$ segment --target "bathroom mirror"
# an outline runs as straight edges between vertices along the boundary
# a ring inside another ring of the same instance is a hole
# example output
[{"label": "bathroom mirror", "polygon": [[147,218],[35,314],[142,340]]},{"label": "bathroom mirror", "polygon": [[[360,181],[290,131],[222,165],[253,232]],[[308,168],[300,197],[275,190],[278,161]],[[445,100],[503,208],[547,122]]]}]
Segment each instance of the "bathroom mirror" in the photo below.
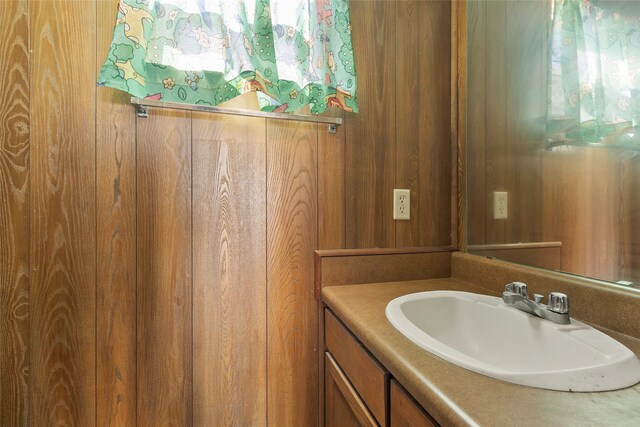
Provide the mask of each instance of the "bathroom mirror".
[{"label": "bathroom mirror", "polygon": [[521,0],[515,1],[469,0],[466,9],[466,33],[467,55],[466,150],[467,250],[473,253],[609,281],[624,286],[640,288],[640,9],[636,0]]}]

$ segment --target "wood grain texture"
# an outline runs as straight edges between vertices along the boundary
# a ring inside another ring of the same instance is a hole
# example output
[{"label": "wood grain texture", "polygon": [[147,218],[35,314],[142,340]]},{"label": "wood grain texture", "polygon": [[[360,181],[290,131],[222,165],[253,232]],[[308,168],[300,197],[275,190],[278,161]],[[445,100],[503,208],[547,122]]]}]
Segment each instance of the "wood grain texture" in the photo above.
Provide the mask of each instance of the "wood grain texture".
[{"label": "wood grain texture", "polygon": [[563,170],[558,166],[561,158],[555,151],[544,151],[541,154],[541,164],[542,174],[544,178],[542,181],[540,190],[542,194],[541,201],[541,216],[544,218],[541,236],[541,241],[559,241],[561,237],[562,224],[558,221],[547,221],[546,218],[559,218],[558,214],[560,206],[557,202],[559,198],[560,187],[561,181],[559,177]]},{"label": "wood grain texture", "polygon": [[468,32],[468,44],[464,49],[471,53],[467,55],[467,77],[466,81],[468,96],[466,105],[461,104],[460,120],[466,116],[467,135],[466,148],[466,156],[468,160],[465,166],[467,215],[465,215],[467,239],[467,244],[476,244],[487,243],[487,229],[486,225],[488,208],[486,195],[488,191],[486,187],[486,111],[487,99],[486,76],[487,71],[486,58],[486,2],[480,1],[469,1],[464,25]]},{"label": "wood grain texture", "polygon": [[506,89],[505,132],[506,136],[505,153],[505,188],[511,196],[509,202],[511,214],[505,224],[505,243],[520,242],[541,241],[545,222],[542,216],[542,172],[541,155],[546,143],[546,135],[543,118],[546,114],[548,101],[546,94],[548,66],[547,38],[546,23],[551,13],[550,2],[522,1],[506,3],[506,13],[505,34],[507,67],[504,82]]},{"label": "wood grain texture", "polygon": [[[415,246],[443,246],[454,245],[451,232],[452,214],[451,195],[456,187],[452,187],[452,156],[455,154],[452,149],[451,118],[451,76],[452,72],[451,65],[451,1],[430,1],[428,2],[417,2],[419,6],[419,21],[421,25],[419,51],[422,58],[420,62],[420,88],[421,106],[418,111],[420,124],[420,186],[421,198],[419,202],[420,214],[418,218],[420,238]],[[414,107],[408,99],[405,105],[411,109],[400,110],[399,114],[406,114],[413,111]]]},{"label": "wood grain texture", "polygon": [[96,422],[95,382],[96,337],[96,284],[95,133],[95,52],[96,4],[78,1],[55,2],[54,1],[29,2],[29,24],[31,39],[31,127],[30,172],[31,182],[30,261],[32,276],[30,287],[31,326],[30,331],[30,422],[32,426],[61,425],[91,426]]},{"label": "wood grain texture", "polygon": [[28,382],[29,360],[29,149],[29,70],[27,1],[4,1],[0,7],[0,426],[27,426],[29,398]]},{"label": "wood grain texture", "polygon": [[98,288],[97,301],[97,369],[96,373],[99,425],[133,425],[135,421],[136,395],[136,230],[135,141],[135,113],[123,95],[106,88],[98,92],[98,113],[104,117],[110,117],[110,121],[97,121],[100,130],[97,134],[97,217]]},{"label": "wood grain texture", "polygon": [[[431,66],[435,64],[427,64],[426,59],[431,52],[421,50],[421,44],[432,35],[430,25],[422,21],[421,12],[431,3],[411,2],[396,2],[395,25],[397,46],[402,46],[402,49],[396,49],[397,76],[402,76],[395,81],[396,110],[395,115],[395,133],[396,149],[394,188],[407,189],[411,191],[410,217],[415,220],[403,221],[395,221],[395,246],[421,246],[420,232],[425,221],[416,221],[426,203],[426,195],[421,190],[421,166],[426,169],[425,165],[421,165],[421,133],[429,122],[420,121],[433,111],[426,112],[428,99],[431,94],[429,82],[421,80],[423,66]],[[407,105],[411,105],[416,114],[404,114]]]},{"label": "wood grain texture", "polygon": [[391,425],[401,427],[435,427],[439,425],[404,389],[394,378],[390,383],[390,411]]},{"label": "wood grain texture", "polygon": [[465,171],[466,167],[467,123],[466,109],[467,101],[467,56],[465,52],[467,44],[467,33],[466,18],[467,14],[466,3],[452,2],[451,7],[451,123],[452,154],[451,201],[451,245],[461,251],[465,250],[467,240],[466,205],[466,179]]},{"label": "wood grain texture", "polygon": [[[614,150],[572,147],[561,147],[545,151],[546,128],[544,119],[547,110],[548,32],[549,2],[530,1],[510,2],[475,2],[469,2],[469,29],[471,33],[469,49],[469,85],[470,93],[468,109],[469,125],[469,188],[469,240],[470,244],[557,241],[563,242],[562,270],[616,282],[634,273],[629,268],[630,235],[624,228],[629,222],[630,195],[633,191],[625,177],[630,175],[624,163],[632,154]],[[507,191],[509,195],[509,219],[493,220],[493,191]]]},{"label": "wood grain texture", "polygon": [[395,136],[396,98],[395,94],[396,62],[396,35],[395,14],[396,2],[382,1],[367,1],[351,3],[350,14],[354,19],[352,36],[359,81],[366,82],[366,89],[359,92],[358,97],[360,113],[347,113],[346,136],[346,191],[347,195],[346,248],[395,247],[395,226],[392,213],[392,200],[395,176]]},{"label": "wood grain texture", "polygon": [[584,234],[586,234],[585,246],[586,256],[586,263],[584,272],[587,276],[600,278],[604,280],[615,281],[621,280],[622,254],[618,229],[621,223],[621,200],[623,196],[618,168],[625,153],[611,152],[604,150],[593,150],[588,152],[585,167],[585,171],[587,191]]},{"label": "wood grain texture", "polygon": [[265,119],[198,114],[193,119],[193,289],[194,295],[193,312],[194,426],[266,425],[266,200],[266,168]]},{"label": "wood grain texture", "polygon": [[[485,118],[486,122],[487,142],[485,160],[486,185],[485,190],[486,206],[491,208],[493,214],[493,191],[506,191],[506,124],[506,110],[507,90],[504,77],[507,69],[506,46],[504,35],[507,18],[506,13],[506,4],[502,2],[486,2],[486,56],[487,76],[491,76],[486,83],[486,92],[490,100],[486,105]],[[492,215],[487,215],[485,222],[487,241],[494,243],[505,243],[506,220],[495,220]]]},{"label": "wood grain texture", "polygon": [[[345,195],[345,139],[346,135],[345,126],[339,126],[335,134],[329,133],[324,125],[318,125],[318,132],[318,247],[322,249],[336,249],[345,247],[346,200]],[[325,115],[344,117],[344,111],[331,108]]]},{"label": "wood grain texture", "polygon": [[584,148],[571,147],[554,153],[558,156],[557,164],[562,168],[562,174],[558,177],[560,181],[560,198],[563,202],[558,207],[558,217],[562,228],[559,239],[563,244],[563,268],[567,271],[577,272],[584,271],[586,264],[585,226],[586,186],[586,180],[584,167],[586,160],[586,153]]},{"label": "wood grain texture", "polygon": [[[324,126],[318,125],[318,132],[318,220],[318,249],[333,249],[344,248],[346,244],[346,191],[345,186],[346,166],[345,147],[346,133],[345,126],[339,126],[335,135],[325,131]],[[318,352],[318,376],[319,380],[318,389],[319,426],[325,425],[325,411],[321,408],[325,408],[325,364],[323,352]],[[344,118],[345,114],[343,110],[331,108],[325,114]],[[318,348],[322,348],[324,340],[324,333],[323,328],[319,328],[318,337]],[[317,311],[318,315],[318,325],[323,325],[323,310],[319,304]],[[314,298],[319,299],[318,289],[314,281]]]},{"label": "wood grain texture", "polygon": [[313,294],[314,250],[317,246],[317,142],[316,125],[273,120],[267,122],[267,316],[268,350],[267,357],[268,385],[268,424],[276,426],[300,425],[309,426],[318,424],[318,328],[317,303]]},{"label": "wood grain texture", "polygon": [[[97,88],[96,115],[96,135],[97,251],[98,267],[97,286],[96,384],[97,396],[97,426],[134,426],[136,422],[136,194],[136,152],[135,113],[127,94],[105,87]],[[97,6],[97,51],[96,76],[111,43],[117,1],[98,1]]]},{"label": "wood grain texture", "polygon": [[376,427],[378,424],[358,394],[357,390],[355,389],[329,352],[325,352],[325,369],[326,399],[325,414],[326,424],[321,425],[337,427],[347,427],[351,426],[358,427],[365,426]]},{"label": "wood grain texture", "polygon": [[384,427],[389,425],[387,406],[388,390],[390,375],[381,364],[370,355],[366,349],[337,318],[331,311],[325,309],[325,337],[326,347],[346,375],[358,394],[369,409],[379,425]]},{"label": "wood grain texture", "polygon": [[[623,249],[623,255],[621,276],[636,283],[640,282],[640,243],[634,236],[640,235],[640,198],[636,197],[623,197],[621,207],[621,226],[619,231],[621,244]],[[640,190],[640,158],[637,156],[630,156],[622,162],[621,175],[623,194],[637,194]]]},{"label": "wood grain texture", "polygon": [[396,44],[396,71],[397,75],[395,95],[396,119],[395,135],[396,147],[396,156],[394,188],[407,188],[411,190],[411,215],[412,221],[395,221],[395,247],[426,246],[439,246],[451,244],[451,227],[443,227],[451,221],[451,157],[451,110],[442,106],[451,104],[451,2],[431,2],[396,2]]},{"label": "wood grain texture", "polygon": [[143,426],[152,425],[192,426],[192,234],[191,211],[191,114],[157,109],[146,119],[137,119],[137,305],[137,424]]}]

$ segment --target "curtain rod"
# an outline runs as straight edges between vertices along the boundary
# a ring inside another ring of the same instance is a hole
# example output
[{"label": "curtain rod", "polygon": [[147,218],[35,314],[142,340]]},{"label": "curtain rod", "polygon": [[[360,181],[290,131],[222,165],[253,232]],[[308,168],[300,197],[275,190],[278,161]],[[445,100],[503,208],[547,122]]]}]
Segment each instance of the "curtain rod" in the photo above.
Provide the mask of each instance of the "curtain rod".
[{"label": "curtain rod", "polygon": [[329,125],[329,133],[336,133],[337,127],[343,123],[342,118],[327,117],[314,115],[304,115],[284,113],[268,112],[256,110],[229,108],[224,108],[206,105],[188,104],[162,101],[132,97],[130,103],[136,106],[137,116],[141,118],[148,117],[147,107],[169,108],[173,109],[224,114],[287,120],[320,123],[324,123]]}]

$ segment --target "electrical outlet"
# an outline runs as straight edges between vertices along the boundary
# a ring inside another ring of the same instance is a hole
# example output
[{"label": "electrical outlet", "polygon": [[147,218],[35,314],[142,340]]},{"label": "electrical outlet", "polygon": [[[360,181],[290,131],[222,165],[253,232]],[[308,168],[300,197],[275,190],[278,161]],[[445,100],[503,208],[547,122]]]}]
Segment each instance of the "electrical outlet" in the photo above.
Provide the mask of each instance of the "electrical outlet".
[{"label": "electrical outlet", "polygon": [[494,192],[494,219],[508,219],[508,192]]},{"label": "electrical outlet", "polygon": [[406,189],[394,189],[393,217],[394,220],[410,220],[410,190]]}]

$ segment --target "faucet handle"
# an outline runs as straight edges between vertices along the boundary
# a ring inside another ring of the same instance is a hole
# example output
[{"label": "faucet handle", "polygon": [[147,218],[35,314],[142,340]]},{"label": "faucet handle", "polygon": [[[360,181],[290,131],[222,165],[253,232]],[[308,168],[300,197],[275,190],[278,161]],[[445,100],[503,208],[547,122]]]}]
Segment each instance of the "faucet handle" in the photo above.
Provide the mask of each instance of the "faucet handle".
[{"label": "faucet handle", "polygon": [[569,300],[567,295],[559,292],[551,292],[548,297],[548,302],[547,306],[550,311],[561,314],[569,314]]},{"label": "faucet handle", "polygon": [[513,293],[518,294],[526,298],[528,298],[528,293],[527,286],[525,283],[521,282],[511,282],[505,286],[505,291]]}]

